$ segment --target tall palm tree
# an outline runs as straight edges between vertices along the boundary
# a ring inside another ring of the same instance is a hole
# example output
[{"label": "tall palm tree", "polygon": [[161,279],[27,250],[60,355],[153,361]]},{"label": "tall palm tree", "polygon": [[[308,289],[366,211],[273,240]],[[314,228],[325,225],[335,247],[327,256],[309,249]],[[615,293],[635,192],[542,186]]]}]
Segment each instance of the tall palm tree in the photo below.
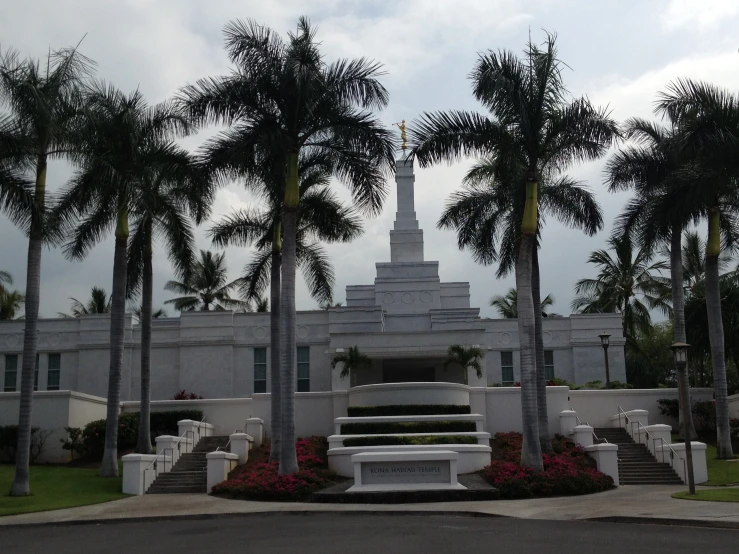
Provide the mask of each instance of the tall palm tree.
[{"label": "tall palm tree", "polygon": [[13,282],[11,274],[9,272],[0,270],[0,289],[4,288],[3,287],[3,283],[8,284],[12,284]]},{"label": "tall palm tree", "polygon": [[280,462],[280,474],[291,474],[298,471],[295,443],[294,406],[296,353],[295,320],[295,292],[297,213],[299,200],[299,160],[301,154],[319,154],[331,159],[332,173],[349,186],[355,205],[371,215],[379,212],[387,192],[385,175],[394,165],[394,152],[392,135],[370,111],[387,106],[388,94],[377,78],[381,73],[381,65],[364,59],[342,60],[329,64],[324,59],[307,18],[300,17],[296,33],[289,33],[286,41],[273,31],[252,21],[233,21],[224,30],[227,53],[237,69],[230,75],[202,80],[183,89],[180,96],[187,113],[197,121],[230,125],[232,132],[242,134],[244,166],[259,167],[266,160],[283,157],[286,161],[282,224],[282,289],[280,297],[281,397],[283,411]]},{"label": "tall palm tree", "polygon": [[127,289],[130,296],[140,293],[141,299],[141,380],[139,429],[136,452],[147,453],[151,452],[150,411],[151,350],[153,309],[153,254],[156,236],[163,239],[169,260],[175,268],[176,272],[188,281],[195,256],[195,242],[190,215],[199,223],[209,214],[213,191],[208,173],[198,166],[188,152],[172,145],[166,165],[154,166],[141,176],[145,185],[132,208],[133,230],[129,243],[127,266]]},{"label": "tall palm tree", "polygon": [[575,288],[576,297],[571,306],[573,310],[582,313],[621,313],[624,338],[632,345],[637,328],[647,334],[651,326],[650,310],[657,309],[670,316],[671,308],[669,301],[670,286],[666,278],[661,277],[660,272],[667,269],[667,264],[663,260],[652,261],[652,254],[648,248],[642,248],[634,252],[631,236],[627,235],[610,237],[608,244],[614,255],[607,250],[603,249],[592,252],[587,262],[596,265],[599,271],[595,279],[588,278],[577,281]]},{"label": "tall palm tree", "polygon": [[509,51],[482,53],[471,74],[474,96],[491,112],[491,118],[475,113],[458,111],[427,113],[410,127],[413,146],[412,154],[425,166],[470,155],[485,157],[503,156],[524,169],[524,178],[519,184],[525,199],[520,224],[515,261],[516,285],[518,293],[518,322],[521,352],[523,442],[521,463],[536,469],[543,468],[538,428],[538,391],[536,369],[536,317],[532,289],[532,260],[535,250],[535,236],[539,227],[538,206],[539,182],[542,176],[552,175],[553,179],[574,162],[599,158],[604,154],[617,133],[617,127],[605,110],[594,108],[586,98],[568,100],[561,73],[562,64],[557,57],[554,35],[548,35],[543,48],[529,42],[522,60]]},{"label": "tall palm tree", "polygon": [[75,132],[80,119],[81,86],[90,75],[93,63],[74,48],[50,52],[43,65],[34,59],[21,60],[15,50],[0,51],[0,108],[7,109],[7,113],[0,113],[0,206],[29,238],[27,264],[25,299],[25,317],[16,472],[10,492],[11,496],[24,496],[30,494],[28,471],[30,458],[32,402],[37,346],[37,327],[40,296],[41,247],[49,237],[47,222],[47,166],[49,160],[64,159],[73,161],[79,151],[76,146],[80,137]]},{"label": "tall palm tree", "polygon": [[[258,247],[255,256],[246,266],[239,286],[243,297],[249,301],[258,299],[269,282],[273,309],[270,316],[271,330],[270,352],[271,356],[270,388],[271,396],[271,460],[279,460],[281,426],[279,325],[280,277],[282,234],[282,205],[284,198],[284,161],[263,166],[259,180],[254,179],[251,186],[259,185],[261,194],[267,201],[267,210],[242,210],[227,217],[208,231],[215,245],[223,247],[232,244]],[[331,302],[333,294],[334,273],[325,251],[317,241],[350,241],[362,233],[361,225],[351,209],[344,207],[327,188],[330,183],[330,165],[326,159],[305,156],[299,161],[300,195],[297,226],[297,265],[301,267],[312,296],[322,302]],[[209,164],[214,165],[214,159],[222,162],[224,155],[214,157],[213,153],[227,150],[222,146],[230,137],[222,136],[217,147],[209,144]],[[238,161],[229,161],[231,167],[238,168]]]},{"label": "tall palm tree", "polygon": [[731,441],[723,321],[721,305],[719,262],[722,251],[722,234],[725,246],[731,246],[735,238],[733,231],[737,223],[739,201],[737,187],[739,176],[739,96],[711,84],[686,80],[674,81],[660,97],[657,106],[658,113],[667,115],[680,126],[680,135],[678,143],[683,155],[694,158],[699,168],[695,173],[700,180],[700,187],[693,187],[693,194],[701,199],[697,203],[708,222],[708,236],[705,252],[705,290],[714,382],[717,422],[717,454],[720,459],[733,458],[733,451]]},{"label": "tall palm tree", "polygon": [[[511,319],[516,319],[518,314],[517,307],[517,293],[515,288],[510,288],[505,295],[497,295],[491,298],[490,305],[496,309],[502,318]],[[550,293],[539,303],[542,317],[548,317],[547,311],[554,303],[554,297]]]},{"label": "tall palm tree", "polygon": [[[689,295],[694,294],[698,286],[704,281],[706,268],[705,263],[705,253],[706,243],[698,231],[692,230],[685,230],[683,237],[682,252],[684,283],[685,292]],[[725,253],[718,258],[719,273],[723,273],[729,266],[731,261],[730,256]]]},{"label": "tall palm tree", "polygon": [[[639,118],[628,119],[625,125],[625,136],[636,143],[615,154],[606,167],[607,184],[612,192],[634,188],[637,194],[627,205],[617,224],[616,234],[635,234],[637,242],[647,250],[655,250],[664,244],[668,244],[667,253],[670,264],[671,298],[673,318],[673,341],[686,343],[684,272],[683,248],[681,241],[684,227],[698,216],[689,196],[682,191],[686,184],[682,178],[682,169],[686,162],[675,147],[678,131],[673,123],[668,129]],[[693,424],[689,388],[688,371],[685,364],[677,364],[676,371],[680,393],[680,432],[683,437],[697,437]]]},{"label": "tall palm tree", "polygon": [[81,315],[100,314],[106,314],[111,312],[112,304],[112,300],[103,288],[96,287],[92,287],[90,297],[86,304],[74,298],[69,298],[72,302],[71,307],[71,315],[63,313],[58,313],[59,317],[80,317]]},{"label": "tall palm tree", "polygon": [[351,373],[363,368],[370,366],[372,362],[371,358],[365,354],[361,352],[357,346],[352,346],[345,352],[334,355],[331,361],[331,368],[335,369],[338,364],[342,363],[342,369],[340,373],[340,378],[344,378],[351,375]]},{"label": "tall palm tree", "polygon": [[467,369],[475,369],[478,378],[482,378],[482,366],[481,362],[484,355],[483,350],[477,346],[465,347],[458,345],[453,345],[448,348],[447,358],[444,363],[445,370],[450,365],[458,365],[463,369],[464,381],[468,385]]},{"label": "tall palm tree", "polygon": [[86,110],[87,123],[84,127],[86,142],[81,167],[73,177],[56,210],[60,229],[72,229],[72,239],[65,245],[65,254],[72,259],[81,259],[114,228],[115,239],[110,336],[110,359],[105,448],[100,472],[103,477],[118,476],[117,443],[127,281],[127,262],[130,220],[138,222],[142,212],[141,207],[149,197],[153,175],[162,175],[174,170],[173,158],[179,150],[171,139],[189,132],[193,127],[167,103],[150,106],[139,91],[126,94],[103,83],[97,83],[88,94]]},{"label": "tall palm tree", "polygon": [[17,312],[25,301],[25,296],[18,291],[12,291],[5,288],[3,284],[12,285],[13,281],[10,273],[0,270],[0,320],[7,320],[14,319]]},{"label": "tall palm tree", "polygon": [[225,253],[214,253],[210,251],[200,250],[200,258],[193,261],[192,266],[189,270],[189,279],[181,281],[170,280],[165,285],[165,290],[184,295],[179,297],[165,301],[164,304],[173,304],[177,311],[209,311],[213,310],[220,311],[231,309],[243,309],[248,307],[248,302],[230,296],[232,290],[238,286],[240,280],[228,281]]}]

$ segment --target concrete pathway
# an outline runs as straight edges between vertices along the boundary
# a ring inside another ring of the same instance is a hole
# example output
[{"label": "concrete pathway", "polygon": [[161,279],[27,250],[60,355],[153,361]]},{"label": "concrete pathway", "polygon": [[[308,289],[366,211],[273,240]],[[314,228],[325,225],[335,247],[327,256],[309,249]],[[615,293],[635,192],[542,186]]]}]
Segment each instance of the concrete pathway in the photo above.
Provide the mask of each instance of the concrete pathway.
[{"label": "concrete pathway", "polygon": [[507,501],[460,502],[387,505],[294,503],[259,502],[223,499],[200,494],[152,495],[133,497],[107,503],[53,511],[0,517],[0,526],[24,524],[47,524],[86,521],[213,516],[228,514],[339,512],[391,512],[422,513],[429,512],[494,515],[528,519],[555,520],[579,520],[603,518],[650,518],[726,524],[739,527],[739,509],[736,503],[702,502],[673,499],[670,495],[685,488],[681,486],[624,486],[609,492],[583,496]]}]

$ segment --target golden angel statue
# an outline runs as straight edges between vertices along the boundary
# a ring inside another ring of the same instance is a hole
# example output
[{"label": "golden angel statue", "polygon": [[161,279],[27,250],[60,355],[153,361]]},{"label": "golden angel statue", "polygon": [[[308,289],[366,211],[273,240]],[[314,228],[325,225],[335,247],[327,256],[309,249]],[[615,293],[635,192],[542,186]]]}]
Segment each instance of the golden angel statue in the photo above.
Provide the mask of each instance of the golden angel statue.
[{"label": "golden angel statue", "polygon": [[394,124],[400,129],[401,135],[402,145],[401,147],[403,151],[405,151],[407,147],[407,142],[406,127],[405,120],[401,120],[403,121],[400,124],[396,123]]}]

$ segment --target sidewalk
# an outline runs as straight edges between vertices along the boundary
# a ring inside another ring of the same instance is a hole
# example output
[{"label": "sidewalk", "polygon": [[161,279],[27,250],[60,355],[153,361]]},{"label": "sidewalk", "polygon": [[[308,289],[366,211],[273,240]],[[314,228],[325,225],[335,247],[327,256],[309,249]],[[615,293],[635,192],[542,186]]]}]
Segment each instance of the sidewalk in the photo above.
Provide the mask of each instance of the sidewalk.
[{"label": "sidewalk", "polygon": [[258,502],[222,499],[201,494],[165,495],[149,495],[133,497],[107,503],[68,509],[0,517],[0,526],[26,524],[52,524],[91,521],[119,521],[130,519],[192,517],[197,516],[241,515],[263,513],[358,512],[436,512],[465,515],[473,514],[532,519],[559,520],[577,520],[607,518],[663,519],[708,524],[739,525],[739,510],[736,503],[702,502],[673,499],[669,495],[685,488],[681,486],[624,486],[609,492],[583,496],[509,501],[467,502],[383,505]]}]

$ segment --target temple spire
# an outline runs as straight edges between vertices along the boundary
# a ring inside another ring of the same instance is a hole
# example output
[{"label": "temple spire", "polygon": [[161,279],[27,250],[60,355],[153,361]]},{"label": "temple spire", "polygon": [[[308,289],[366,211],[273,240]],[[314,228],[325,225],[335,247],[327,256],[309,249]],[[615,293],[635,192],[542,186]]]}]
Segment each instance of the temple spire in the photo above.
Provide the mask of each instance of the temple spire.
[{"label": "temple spire", "polygon": [[413,159],[407,159],[404,154],[396,163],[397,211],[393,230],[390,231],[391,254],[391,262],[420,262],[424,261],[423,250],[423,231],[419,228],[414,205],[414,182]]}]

